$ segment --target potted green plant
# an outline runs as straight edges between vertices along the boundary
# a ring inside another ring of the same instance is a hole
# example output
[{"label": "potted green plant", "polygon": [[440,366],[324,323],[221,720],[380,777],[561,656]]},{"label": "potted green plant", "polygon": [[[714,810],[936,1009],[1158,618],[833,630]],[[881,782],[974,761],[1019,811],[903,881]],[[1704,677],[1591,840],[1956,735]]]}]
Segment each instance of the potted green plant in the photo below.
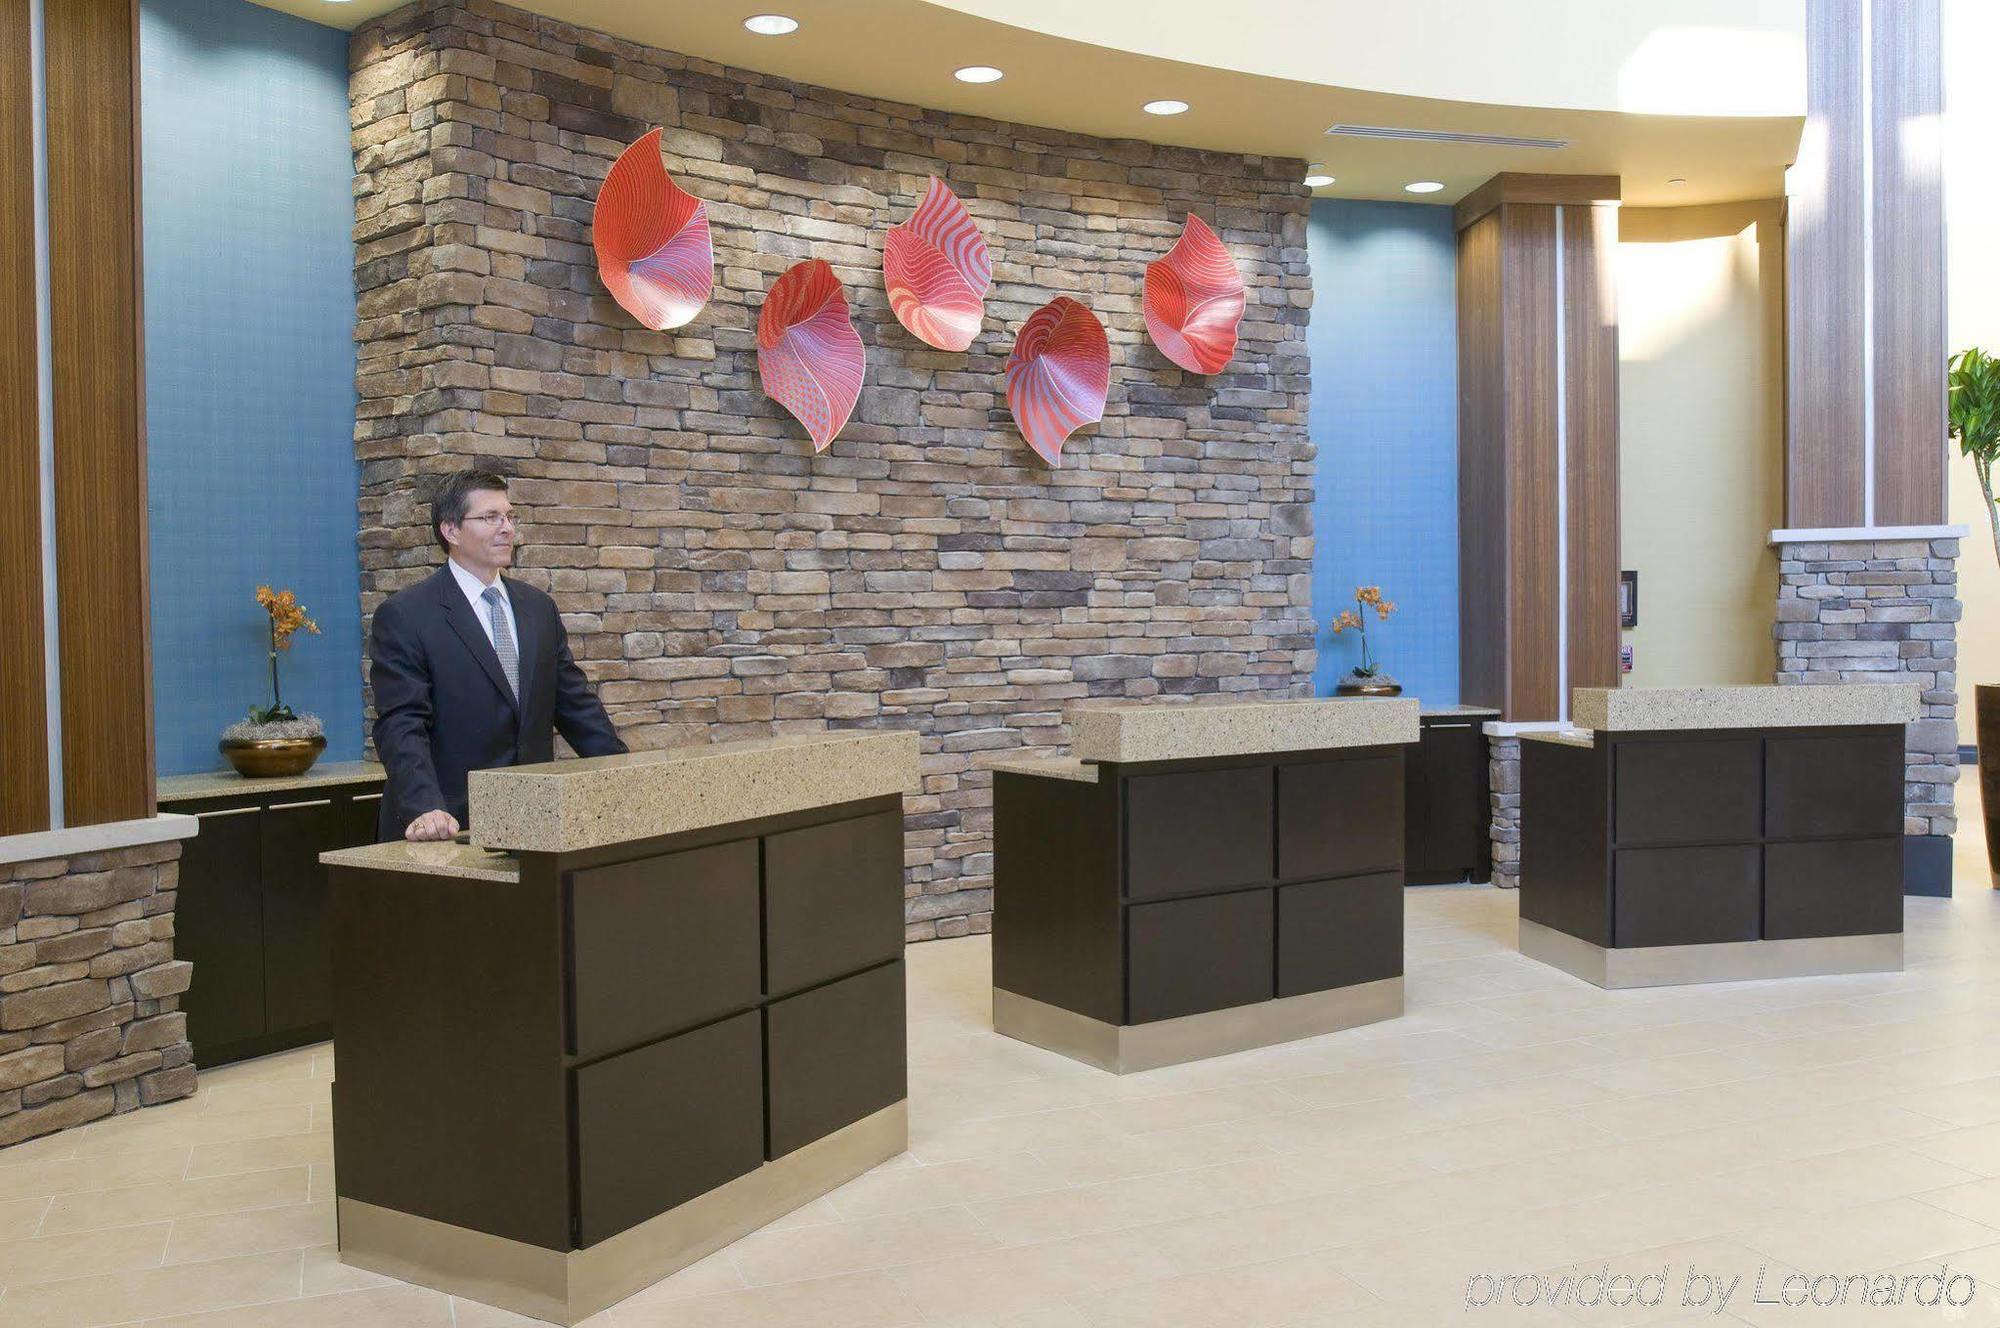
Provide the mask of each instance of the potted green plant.
[{"label": "potted green plant", "polygon": [[270,586],[258,586],[255,599],[268,615],[269,661],[273,693],[271,705],[251,708],[247,718],[230,725],[219,742],[219,749],[241,775],[256,777],[293,776],[308,770],[327,746],[322,723],[317,714],[298,714],[283,702],[280,685],[279,654],[290,649],[293,635],[301,630],[318,635],[320,630],[299,604],[292,590],[274,591]]},{"label": "potted green plant", "polygon": [[[2000,509],[1996,509],[1993,476],[1996,460],[2000,460],[2000,360],[1973,346],[1951,357],[1948,367],[1950,433],[1972,465],[1979,482],[1996,555],[2000,559]],[[1991,878],[1995,887],[2000,889],[2000,683],[1975,685],[1976,732],[1981,798]]]},{"label": "potted green plant", "polygon": [[1387,620],[1395,610],[1395,603],[1384,599],[1380,586],[1359,586],[1354,591],[1356,609],[1344,610],[1330,622],[1330,631],[1337,636],[1352,629],[1359,635],[1361,662],[1336,684],[1336,692],[1342,695],[1395,696],[1402,690],[1399,682],[1384,672],[1372,655],[1367,632],[1367,615],[1372,610],[1379,620]]}]

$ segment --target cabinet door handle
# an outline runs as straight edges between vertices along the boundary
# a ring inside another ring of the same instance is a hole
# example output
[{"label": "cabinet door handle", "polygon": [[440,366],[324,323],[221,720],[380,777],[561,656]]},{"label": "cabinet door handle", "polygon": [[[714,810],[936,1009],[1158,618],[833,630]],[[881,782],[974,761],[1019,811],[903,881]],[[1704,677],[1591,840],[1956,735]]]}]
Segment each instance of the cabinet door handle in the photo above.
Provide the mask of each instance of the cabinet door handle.
[{"label": "cabinet door handle", "polygon": [[356,794],[349,800],[352,802],[377,802],[381,800],[384,795],[378,791],[374,793]]},{"label": "cabinet door handle", "polygon": [[260,807],[253,805],[251,806],[195,812],[196,819],[216,819],[254,813],[260,811]]},{"label": "cabinet door handle", "polygon": [[272,811],[305,808],[331,806],[331,799],[318,799],[320,800],[300,801],[272,804],[266,809]]},{"label": "cabinet door handle", "polygon": [[1426,727],[1434,729],[1469,729],[1474,726],[1469,722],[1452,722],[1450,723],[1432,723]]}]

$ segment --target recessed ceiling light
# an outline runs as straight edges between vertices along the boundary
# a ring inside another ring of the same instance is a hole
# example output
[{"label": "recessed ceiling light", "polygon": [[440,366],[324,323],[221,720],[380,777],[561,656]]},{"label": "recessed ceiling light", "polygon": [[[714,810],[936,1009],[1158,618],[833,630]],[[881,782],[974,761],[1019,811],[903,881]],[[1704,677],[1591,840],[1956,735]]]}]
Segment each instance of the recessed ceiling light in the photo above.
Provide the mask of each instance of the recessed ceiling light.
[{"label": "recessed ceiling light", "polygon": [[954,78],[962,82],[976,84],[989,83],[1000,80],[1003,76],[1003,71],[995,67],[982,65],[973,65],[954,70]]},{"label": "recessed ceiling light", "polygon": [[1687,182],[1686,177],[1673,177],[1668,179],[1667,184],[1671,186],[1684,186]]},{"label": "recessed ceiling light", "polygon": [[1142,109],[1149,114],[1166,116],[1183,113],[1190,109],[1189,104],[1183,101],[1172,99],[1164,99],[1146,102]]},{"label": "recessed ceiling light", "polygon": [[1335,183],[1335,177],[1323,174],[1311,174],[1304,178],[1305,185],[1311,188],[1323,187]]},{"label": "recessed ceiling light", "polygon": [[759,35],[786,35],[796,31],[799,26],[798,21],[787,16],[776,14],[757,14],[743,20],[743,26],[750,31]]},{"label": "recessed ceiling light", "polygon": [[1414,181],[1405,186],[1406,192],[1418,194],[1427,194],[1442,191],[1445,187],[1442,183],[1434,181]]}]

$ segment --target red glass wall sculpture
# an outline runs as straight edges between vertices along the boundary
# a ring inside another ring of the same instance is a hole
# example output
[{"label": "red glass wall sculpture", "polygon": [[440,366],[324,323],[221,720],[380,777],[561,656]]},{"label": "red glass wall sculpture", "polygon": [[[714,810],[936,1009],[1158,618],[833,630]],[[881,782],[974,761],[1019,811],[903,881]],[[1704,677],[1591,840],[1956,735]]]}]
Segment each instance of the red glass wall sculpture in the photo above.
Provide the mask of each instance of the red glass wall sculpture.
[{"label": "red glass wall sculpture", "polygon": [[1209,225],[1190,213],[1180,239],[1166,255],[1147,266],[1143,303],[1144,318],[1153,343],[1174,363],[1192,372],[1209,375],[1222,369],[1233,356],[1245,303],[1245,285],[1233,258]]},{"label": "red glass wall sculpture", "polygon": [[667,174],[660,153],[661,130],[655,129],[627,148],[614,163],[599,193],[593,216],[593,240],[601,278],[618,304],[649,329],[666,330],[686,325],[702,310],[713,291],[713,253],[704,203],[676,186]]},{"label": "red glass wall sculpture", "polygon": [[1058,463],[1063,442],[1077,427],[1102,419],[1108,391],[1110,361],[1107,335],[1094,313],[1075,300],[1060,296],[1031,315],[1020,330],[1005,370],[1006,398],[1020,432],[1040,456],[1052,466]]},{"label": "red glass wall sculpture", "polygon": [[809,431],[815,452],[823,451],[849,419],[861,389],[865,365],[864,347],[851,321],[844,291],[828,262],[808,259],[791,267],[771,286],[760,312],[757,331],[759,376],[766,394],[793,414]]},{"label": "red glass wall sculpture", "polygon": [[883,261],[885,284],[895,318],[917,338],[936,349],[966,351],[977,334],[983,317],[983,297],[991,283],[991,258],[984,240],[962,202],[941,180],[931,176],[925,196],[909,218],[887,232]]}]

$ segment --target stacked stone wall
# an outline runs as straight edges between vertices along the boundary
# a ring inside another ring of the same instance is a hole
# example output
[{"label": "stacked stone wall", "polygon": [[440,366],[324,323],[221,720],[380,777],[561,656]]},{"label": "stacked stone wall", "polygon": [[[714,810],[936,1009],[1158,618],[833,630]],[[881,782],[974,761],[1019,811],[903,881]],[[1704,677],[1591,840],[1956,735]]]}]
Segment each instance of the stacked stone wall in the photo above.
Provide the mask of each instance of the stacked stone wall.
[{"label": "stacked stone wall", "polygon": [[0,1147],[121,1112],[194,1093],[196,1074],[178,997],[188,988],[191,964],[173,958],[174,912],[180,846],[172,842],[76,856],[0,865]]},{"label": "stacked stone wall", "polygon": [[[638,748],[844,727],[904,727],[922,735],[923,791],[908,801],[908,921],[912,938],[986,929],[991,904],[991,760],[1066,751],[1068,709],[1085,698],[1310,693],[1316,641],[1309,603],[1314,455],[1307,436],[1309,278],[1303,163],[1082,136],[853,96],[635,45],[483,0],[425,0],[358,29],[352,43],[364,613],[438,565],[424,503],[435,476],[473,464],[508,474],[524,525],[518,575],[555,596],[579,659],[629,741]],[[705,201],[716,253],[714,299],[690,325],[664,334],[641,329],[603,291],[589,242],[593,198],[614,157],[656,125],[675,179]],[[866,383],[852,421],[824,455],[759,388],[754,321],[776,276],[808,256],[834,264],[868,353]],[[983,330],[966,354],[922,346],[892,318],[880,276],[883,235],[916,206],[932,173],[951,184],[982,228],[995,263]],[[1074,436],[1053,470],[1022,442],[1006,410],[1001,374],[1022,321],[1057,294],[1081,298],[1107,326],[1113,359],[1106,419]],[[1145,266],[1172,245],[1191,211],[1216,226],[1247,280],[1249,301],[1234,360],[1212,378],[1183,373],[1149,343],[1140,313]]]},{"label": "stacked stone wall", "polygon": [[1949,836],[1956,830],[1953,788],[1959,773],[1957,725],[1956,628],[1962,609],[1957,590],[1958,539],[1790,543],[1780,548],[1780,589],[1774,628],[1778,655],[1776,683],[1801,685],[1847,682],[1918,682],[1923,688],[1923,718],[1907,727],[1905,834]]}]

